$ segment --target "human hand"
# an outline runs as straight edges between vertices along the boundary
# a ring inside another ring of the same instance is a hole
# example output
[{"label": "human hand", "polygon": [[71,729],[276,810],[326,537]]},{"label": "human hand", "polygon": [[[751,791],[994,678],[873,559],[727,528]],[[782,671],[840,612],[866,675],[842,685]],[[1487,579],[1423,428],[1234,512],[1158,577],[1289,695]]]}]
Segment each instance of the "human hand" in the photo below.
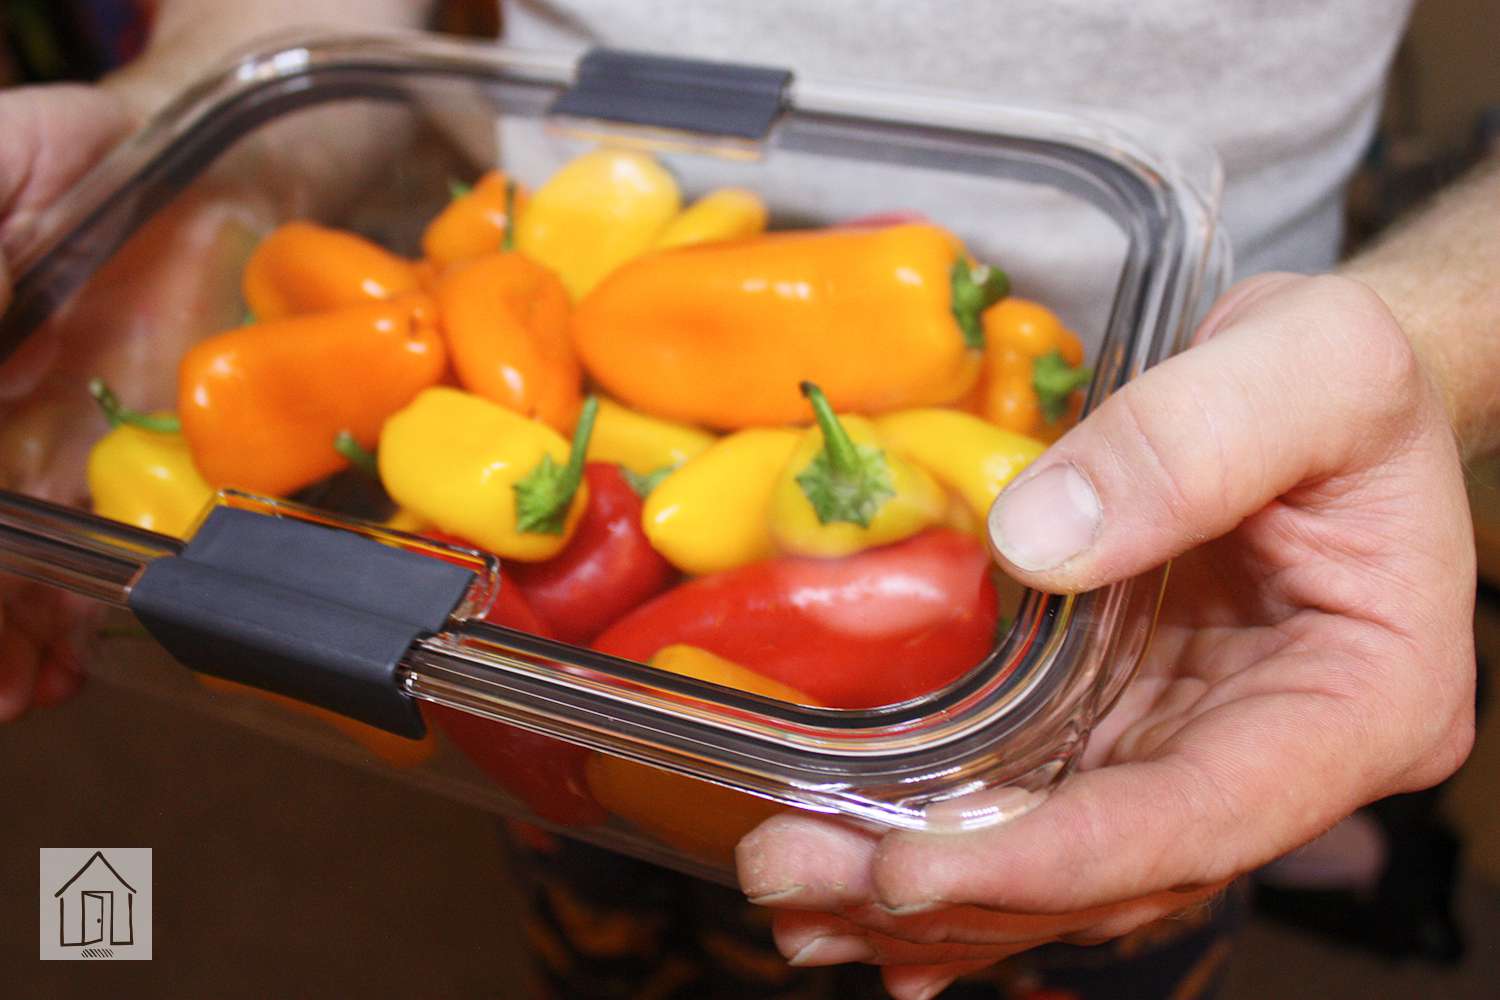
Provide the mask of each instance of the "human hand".
[{"label": "human hand", "polygon": [[1004,567],[1025,584],[1053,593],[1089,590],[1176,558],[1153,647],[1116,709],[1096,728],[1079,772],[1028,813],[1006,824],[966,833],[870,833],[814,817],[783,813],[745,837],[738,850],[739,878],[750,899],[774,906],[777,946],[795,965],[876,962],[899,1000],[932,997],[953,978],[1045,942],[1100,943],[1208,900],[1231,880],[1312,839],[1365,802],[1435,784],[1460,766],[1472,742],[1474,551],[1457,449],[1441,399],[1382,301],[1365,287],[1343,278],[1275,275],[1237,285],[1204,321],[1195,347],[1129,384],[1059,442],[998,500],[988,523]]}]

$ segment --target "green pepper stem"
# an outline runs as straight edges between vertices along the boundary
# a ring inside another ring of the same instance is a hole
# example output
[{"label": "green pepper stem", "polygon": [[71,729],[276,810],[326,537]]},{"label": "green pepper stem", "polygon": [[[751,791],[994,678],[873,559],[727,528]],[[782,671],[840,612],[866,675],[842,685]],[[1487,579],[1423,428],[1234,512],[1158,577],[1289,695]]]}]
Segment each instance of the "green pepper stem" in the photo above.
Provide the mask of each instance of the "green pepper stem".
[{"label": "green pepper stem", "polygon": [[465,182],[450,178],[448,182],[448,187],[451,200],[455,201],[467,196],[472,192],[472,186]]},{"label": "green pepper stem", "polygon": [[566,513],[582,481],[587,451],[598,411],[598,399],[591,395],[584,401],[575,430],[568,462],[565,466],[558,466],[549,454],[523,479],[513,485],[516,496],[516,526],[518,531],[560,535],[563,531]]},{"label": "green pepper stem", "polygon": [[378,480],[378,466],[375,454],[363,447],[349,430],[341,430],[335,437],[333,448],[350,462],[352,466]]},{"label": "green pepper stem", "polygon": [[1033,363],[1032,384],[1045,420],[1054,424],[1065,415],[1069,398],[1075,391],[1088,385],[1094,374],[1090,367],[1082,365],[1076,367],[1070,366],[1057,349],[1048,354],[1037,358]]},{"label": "green pepper stem", "polygon": [[800,385],[801,392],[810,402],[824,439],[825,448],[831,467],[835,473],[846,476],[855,475],[860,471],[860,464],[855,445],[836,415],[822,390],[811,382],[803,381]]},{"label": "green pepper stem", "polygon": [[510,252],[515,249],[515,242],[514,235],[516,224],[515,204],[516,200],[516,186],[513,180],[507,178],[505,185],[504,199],[505,227],[501,243],[501,251]]},{"label": "green pepper stem", "polygon": [[962,331],[966,345],[974,349],[984,349],[985,341],[981,318],[982,313],[1010,293],[1009,277],[1002,270],[986,265],[972,266],[961,257],[954,262],[951,273],[952,295],[952,312]]},{"label": "green pepper stem", "polygon": [[155,415],[124,407],[113,392],[101,378],[95,377],[88,383],[88,391],[98,404],[111,428],[126,424],[150,431],[169,434],[182,432],[180,419],[174,415]]}]

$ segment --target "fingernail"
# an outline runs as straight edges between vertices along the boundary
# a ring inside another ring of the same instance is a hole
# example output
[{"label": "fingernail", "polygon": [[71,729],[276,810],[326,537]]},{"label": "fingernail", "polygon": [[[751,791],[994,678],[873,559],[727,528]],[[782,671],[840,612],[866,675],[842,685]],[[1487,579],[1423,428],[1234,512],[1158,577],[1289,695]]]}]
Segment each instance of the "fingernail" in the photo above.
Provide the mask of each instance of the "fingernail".
[{"label": "fingernail", "polygon": [[955,977],[942,977],[934,981],[914,995],[913,1000],[931,1000],[953,983]]},{"label": "fingernail", "polygon": [[943,908],[946,904],[939,901],[923,901],[923,902],[895,905],[890,905],[883,903],[875,904],[884,912],[892,916],[901,917],[927,913]]},{"label": "fingernail", "polygon": [[746,897],[750,903],[759,906],[774,906],[795,900],[802,895],[806,887],[800,884],[779,890]]},{"label": "fingernail", "polygon": [[1093,544],[1102,522],[1100,501],[1088,481],[1074,465],[1063,463],[1043,470],[1002,492],[989,514],[988,525],[993,545],[1004,558],[1022,570],[1037,571],[1053,569],[1082,553]]},{"label": "fingernail", "polygon": [[864,961],[874,957],[874,950],[864,938],[856,936],[835,936],[818,937],[801,948],[789,961],[790,965],[798,967],[820,966]]}]

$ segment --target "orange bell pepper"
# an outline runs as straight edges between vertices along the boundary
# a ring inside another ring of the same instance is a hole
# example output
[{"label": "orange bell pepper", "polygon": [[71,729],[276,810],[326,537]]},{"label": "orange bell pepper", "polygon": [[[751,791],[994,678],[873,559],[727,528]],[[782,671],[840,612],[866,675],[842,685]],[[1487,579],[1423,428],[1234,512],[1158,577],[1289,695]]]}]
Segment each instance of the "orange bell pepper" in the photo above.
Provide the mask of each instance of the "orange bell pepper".
[{"label": "orange bell pepper", "polygon": [[911,224],[880,228],[781,232],[748,239],[662,251],[625,263],[579,303],[574,313],[573,336],[586,369],[617,399],[652,415],[725,429],[796,422],[805,418],[806,406],[798,387],[804,381],[817,382],[837,411],[864,414],[959,401],[972,388],[981,367],[979,313],[1006,292],[1004,274],[969,264],[956,237],[933,224]]},{"label": "orange bell pepper", "polygon": [[389,298],[419,289],[419,276],[412,263],[359,236],[299,220],[282,225],[258,245],[242,273],[242,294],[255,319],[262,322]]},{"label": "orange bell pepper", "polygon": [[437,283],[436,297],[451,359],[460,384],[469,391],[566,433],[574,424],[581,402],[581,372],[567,328],[572,305],[565,287],[550,270],[517,253],[499,251],[453,266]]},{"label": "orange bell pepper", "polygon": [[[698,859],[716,863],[732,863],[734,848],[740,839],[769,817],[788,807],[732,789],[602,753],[591,758],[584,768],[590,790],[598,804],[670,847]],[[651,660],[652,667],[795,704],[817,705],[810,696],[698,647],[674,644],[659,651]]]},{"label": "orange bell pepper", "polygon": [[348,432],[362,448],[374,447],[386,418],[409,403],[421,390],[438,382],[447,362],[433,301],[415,293],[395,300],[232,329],[200,342],[184,356],[179,367],[178,414],[196,466],[214,488],[232,487],[270,495],[285,495],[344,468],[348,462],[334,447],[340,432]]},{"label": "orange bell pepper", "polygon": [[1002,428],[1052,443],[1077,421],[1084,400],[1080,390],[1089,384],[1093,370],[1083,365],[1084,353],[1079,337],[1065,327],[1054,313],[1036,302],[1009,297],[986,311],[982,318],[987,348],[984,370],[969,407]]},{"label": "orange bell pepper", "polygon": [[512,222],[526,202],[525,192],[503,172],[493,169],[481,177],[472,188],[460,193],[427,225],[422,237],[422,248],[425,259],[441,266],[473,258],[499,250],[511,233]]}]

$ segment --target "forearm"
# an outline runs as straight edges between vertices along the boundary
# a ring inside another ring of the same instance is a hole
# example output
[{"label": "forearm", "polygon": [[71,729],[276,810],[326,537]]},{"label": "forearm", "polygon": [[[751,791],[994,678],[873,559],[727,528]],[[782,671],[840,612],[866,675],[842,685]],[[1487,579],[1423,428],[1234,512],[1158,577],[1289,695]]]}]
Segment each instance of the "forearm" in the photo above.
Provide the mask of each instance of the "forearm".
[{"label": "forearm", "polygon": [[139,59],[107,80],[108,86],[122,96],[138,119],[149,115],[231,53],[256,38],[302,26],[367,32],[385,29],[419,28],[425,24],[433,5],[431,0],[257,0],[249,3],[226,0],[161,0],[148,46]]},{"label": "forearm", "polygon": [[1345,273],[1371,286],[1394,313],[1443,394],[1455,432],[1466,458],[1500,451],[1500,156],[1492,159],[1369,250],[1346,263]]}]

